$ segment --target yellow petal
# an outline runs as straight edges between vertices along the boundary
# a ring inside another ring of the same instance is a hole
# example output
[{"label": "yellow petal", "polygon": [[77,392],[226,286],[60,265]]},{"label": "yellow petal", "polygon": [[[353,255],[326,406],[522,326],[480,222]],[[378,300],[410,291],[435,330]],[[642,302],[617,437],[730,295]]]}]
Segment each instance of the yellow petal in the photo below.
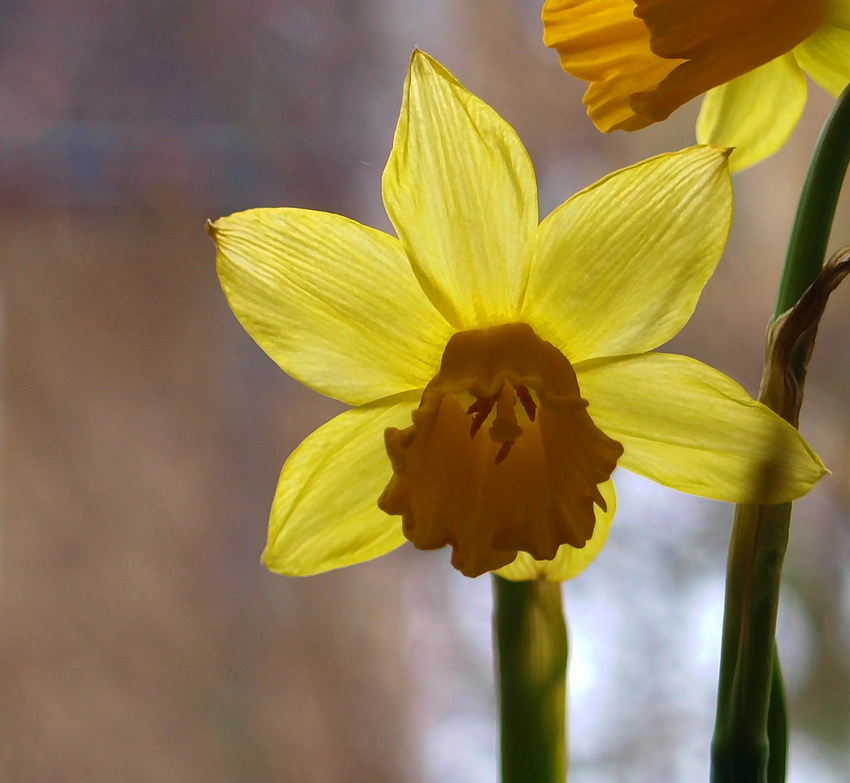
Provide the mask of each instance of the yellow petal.
[{"label": "yellow petal", "polygon": [[697,147],[663,155],[614,173],[573,197],[547,217],[540,226],[528,290],[521,317],[545,340],[552,342],[572,363],[594,357],[639,352],[655,348],[676,334],[690,317],[705,283],[712,273],[724,249],[732,216],[732,192],[724,150],[712,147]]},{"label": "yellow petal", "polygon": [[752,399],[739,385],[721,373],[690,358],[667,354],[646,354],[593,361],[575,367],[583,396],[590,401],[588,411],[600,429],[626,447],[618,464],[668,487],[722,501],[772,504],[790,501],[806,493],[828,471],[797,431],[769,409]]},{"label": "yellow petal", "polygon": [[633,94],[652,91],[682,60],[661,58],[650,50],[650,33],[644,22],[634,16],[635,6],[633,0],[546,0],[543,9],[544,44],[558,51],[562,68],[573,76],[591,82],[582,102],[588,107],[588,115],[600,130],[607,132],[619,129],[636,130],[650,124],[651,120],[639,117],[630,105]]},{"label": "yellow petal", "polygon": [[512,581],[524,581],[541,578],[551,581],[561,581],[573,578],[586,568],[596,557],[606,542],[616,509],[616,496],[613,481],[608,481],[598,487],[606,503],[606,509],[595,506],[596,522],[593,535],[584,547],[579,549],[566,545],[560,547],[554,559],[548,561],[534,560],[530,554],[520,551],[512,563],[495,572],[501,576]]},{"label": "yellow petal", "polygon": [[664,58],[683,58],[688,60],[670,73],[653,91],[634,97],[632,104],[637,114],[655,121],[663,120],[674,110],[693,98],[715,87],[730,81],[787,53],[815,31],[824,21],[826,0],[711,0],[635,0],[635,14],[643,20],[650,31],[652,52]]},{"label": "yellow petal", "polygon": [[794,50],[794,54],[801,67],[819,84],[834,96],[838,96],[850,81],[850,24],[846,27],[828,24],[823,26]]},{"label": "yellow petal", "polygon": [[271,512],[267,546],[262,560],[270,570],[284,575],[304,576],[358,563],[386,554],[404,542],[400,520],[379,510],[376,501],[392,473],[383,438],[384,428],[406,426],[422,392],[401,395],[380,403],[353,409],[338,416],[310,435],[290,456],[282,470]]},{"label": "yellow petal", "polygon": [[850,29],[850,0],[827,0],[824,24],[834,26],[845,29]]},{"label": "yellow petal", "polygon": [[218,248],[217,265],[222,287],[237,318],[262,348],[290,375],[319,392],[351,404],[360,404],[426,385],[439,366],[442,351],[452,330],[423,294],[397,239],[334,214],[296,209],[256,209],[221,218],[209,228]]},{"label": "yellow petal", "polygon": [[698,142],[736,148],[730,158],[730,170],[737,171],[754,164],[778,151],[785,143],[799,120],[805,106],[807,89],[805,77],[793,55],[787,54],[774,60],[707,93],[703,101],[696,128]]},{"label": "yellow petal", "polygon": [[529,157],[513,129],[487,105],[467,91],[448,71],[427,55],[416,50],[411,61],[394,144],[383,178],[384,203],[426,293],[450,322],[459,329],[514,321],[526,282],[533,237],[538,218],[536,185]]}]

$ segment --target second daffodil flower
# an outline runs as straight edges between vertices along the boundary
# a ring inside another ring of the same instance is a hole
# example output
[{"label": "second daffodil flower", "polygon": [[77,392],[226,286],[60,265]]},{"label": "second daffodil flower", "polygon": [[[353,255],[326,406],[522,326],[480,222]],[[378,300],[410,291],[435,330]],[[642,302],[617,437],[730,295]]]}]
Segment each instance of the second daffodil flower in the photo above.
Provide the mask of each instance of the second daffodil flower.
[{"label": "second daffodil flower", "polygon": [[[418,50],[412,58],[394,143],[383,178],[384,199],[398,239],[334,214],[290,208],[249,210],[209,225],[218,249],[218,273],[230,304],[243,326],[285,371],[311,388],[354,406],[310,435],[285,463],[274,500],[264,561],[273,572],[306,575],[375,558],[399,546],[406,538],[424,550],[451,545],[453,565],[470,577],[494,570],[511,579],[572,577],[594,558],[605,541],[616,506],[611,474],[617,464],[671,487],[719,500],[781,503],[805,494],[826,470],[796,431],[724,375],[687,357],[651,352],[685,325],[725,246],[733,205],[725,150],[704,146],[666,154],[613,174],[568,200],[539,225],[535,178],[529,157],[513,129],[434,60]],[[765,463],[772,464],[771,482],[758,480]]]},{"label": "second daffodil flower", "polygon": [[777,151],[786,142],[803,112],[807,95],[806,74],[836,97],[850,83],[850,0],[546,0],[543,7],[544,43],[558,50],[563,68],[572,75],[591,82],[584,98],[590,117],[601,131],[636,130],[664,119],[689,100],[707,92],[697,124],[697,141],[737,148],[729,161],[733,171],[753,164]]}]

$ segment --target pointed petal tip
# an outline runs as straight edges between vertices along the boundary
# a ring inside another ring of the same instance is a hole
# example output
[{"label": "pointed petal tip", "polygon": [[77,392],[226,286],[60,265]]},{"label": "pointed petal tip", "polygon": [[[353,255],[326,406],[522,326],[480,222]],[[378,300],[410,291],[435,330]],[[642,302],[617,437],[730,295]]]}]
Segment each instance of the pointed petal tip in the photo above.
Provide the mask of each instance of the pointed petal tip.
[{"label": "pointed petal tip", "polygon": [[411,75],[415,73],[420,77],[427,75],[431,75],[441,77],[446,80],[453,83],[457,81],[451,73],[435,58],[417,46],[413,50],[410,61],[409,70]]},{"label": "pointed petal tip", "polygon": [[[720,144],[716,144],[709,142],[703,142],[698,140],[697,144],[680,150],[679,153],[688,153],[707,152],[712,153],[718,157],[721,161],[728,161],[735,149],[735,146],[728,146]],[[678,153],[662,153],[662,155],[673,155]]]},{"label": "pointed petal tip", "polygon": [[205,224],[205,229],[207,234],[215,241],[217,232],[217,228],[214,221],[208,219]]},{"label": "pointed petal tip", "polygon": [[707,150],[717,154],[718,158],[718,163],[731,174],[736,171],[735,162],[736,158],[733,154],[736,148],[733,146],[727,146],[709,143],[698,143],[695,148]]},{"label": "pointed petal tip", "polygon": [[273,556],[271,541],[269,542],[263,552],[260,559],[261,564],[269,571],[277,575],[286,576],[298,576],[299,574],[291,573],[288,569],[281,567],[279,560]]},{"label": "pointed petal tip", "polygon": [[416,68],[426,67],[432,63],[433,58],[417,46],[415,46],[412,52],[409,63],[409,68],[412,72]]},{"label": "pointed petal tip", "polygon": [[431,78],[435,77],[455,87],[459,87],[464,93],[470,93],[467,89],[447,67],[434,57],[421,49],[415,47],[410,60],[408,80],[412,77],[416,79]]},{"label": "pointed petal tip", "polygon": [[278,544],[277,537],[272,535],[271,527],[270,526],[266,544],[260,558],[261,565],[270,572],[276,575],[290,577],[298,577],[311,575],[321,570],[303,570],[293,566],[291,558],[285,557],[285,549],[283,553]]}]

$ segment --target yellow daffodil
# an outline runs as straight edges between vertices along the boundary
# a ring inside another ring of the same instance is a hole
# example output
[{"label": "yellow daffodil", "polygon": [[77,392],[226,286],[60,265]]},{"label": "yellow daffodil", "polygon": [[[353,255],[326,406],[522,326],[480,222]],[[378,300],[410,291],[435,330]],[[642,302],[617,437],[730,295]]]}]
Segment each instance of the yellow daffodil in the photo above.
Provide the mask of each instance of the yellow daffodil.
[{"label": "yellow daffodil", "polygon": [[[535,177],[527,153],[512,128],[429,56],[417,51],[412,58],[394,144],[383,178],[384,199],[398,239],[334,214],[289,208],[249,210],[211,223],[221,284],[241,324],[286,372],[316,390],[354,406],[310,435],[285,463],[272,508],[265,564],[283,574],[306,575],[375,558],[410,540],[423,550],[452,545],[454,565],[470,577],[494,569],[511,579],[570,577],[588,565],[604,543],[616,506],[611,474],[617,463],[668,486],[726,501],[783,502],[804,494],[825,471],[798,433],[723,374],[687,357],[649,352],[678,332],[689,317],[724,248],[733,209],[725,149],[698,147],[658,157],[611,175],[570,199],[539,224]],[[756,480],[765,460],[776,462],[771,483]]]},{"label": "yellow daffodil", "polygon": [[737,148],[729,161],[733,171],[745,168],[776,152],[790,136],[804,109],[807,92],[805,73],[836,97],[850,81],[850,0],[547,0],[543,6],[544,42],[558,51],[564,70],[591,83],[583,97],[590,117],[601,131],[636,130],[667,118],[671,112],[702,93],[706,93],[697,124],[697,141]]}]

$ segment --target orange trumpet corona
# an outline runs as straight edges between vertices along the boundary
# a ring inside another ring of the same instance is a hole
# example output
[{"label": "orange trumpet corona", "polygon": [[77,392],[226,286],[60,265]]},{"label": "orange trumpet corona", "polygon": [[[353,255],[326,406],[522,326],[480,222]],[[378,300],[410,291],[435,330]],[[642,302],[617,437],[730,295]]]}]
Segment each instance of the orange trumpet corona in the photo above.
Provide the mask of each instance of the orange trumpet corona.
[{"label": "orange trumpet corona", "polygon": [[552,560],[563,543],[581,549],[592,536],[595,523],[594,505],[607,508],[598,486],[608,480],[624,448],[605,434],[593,423],[571,364],[557,348],[539,338],[528,324],[516,323],[455,334],[446,346],[439,371],[424,391],[411,426],[403,430],[388,428],[384,438],[394,474],[378,503],[386,513],[402,515],[404,535],[421,550],[453,546],[452,564],[465,575],[476,576],[511,563],[521,550],[538,560]]}]

